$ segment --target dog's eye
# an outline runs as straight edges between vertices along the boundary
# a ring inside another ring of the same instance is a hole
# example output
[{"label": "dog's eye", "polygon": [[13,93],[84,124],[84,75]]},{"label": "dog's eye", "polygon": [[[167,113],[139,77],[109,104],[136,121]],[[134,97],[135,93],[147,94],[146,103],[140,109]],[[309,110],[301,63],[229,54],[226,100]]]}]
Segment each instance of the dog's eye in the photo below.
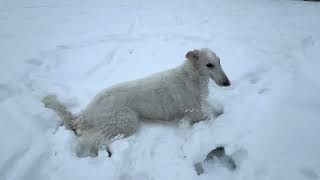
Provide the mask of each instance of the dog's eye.
[{"label": "dog's eye", "polygon": [[208,68],[214,68],[214,65],[210,63],[206,65]]}]

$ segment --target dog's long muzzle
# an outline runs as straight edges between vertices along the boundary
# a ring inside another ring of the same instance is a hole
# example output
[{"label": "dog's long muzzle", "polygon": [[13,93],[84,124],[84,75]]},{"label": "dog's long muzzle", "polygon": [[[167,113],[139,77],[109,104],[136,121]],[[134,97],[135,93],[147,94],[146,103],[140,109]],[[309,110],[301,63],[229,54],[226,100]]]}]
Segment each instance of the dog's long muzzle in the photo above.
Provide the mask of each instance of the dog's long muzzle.
[{"label": "dog's long muzzle", "polygon": [[221,70],[218,77],[214,78],[216,77],[212,77],[212,78],[216,83],[217,85],[222,86],[230,86],[231,84],[230,80],[228,78],[224,72],[225,71]]}]

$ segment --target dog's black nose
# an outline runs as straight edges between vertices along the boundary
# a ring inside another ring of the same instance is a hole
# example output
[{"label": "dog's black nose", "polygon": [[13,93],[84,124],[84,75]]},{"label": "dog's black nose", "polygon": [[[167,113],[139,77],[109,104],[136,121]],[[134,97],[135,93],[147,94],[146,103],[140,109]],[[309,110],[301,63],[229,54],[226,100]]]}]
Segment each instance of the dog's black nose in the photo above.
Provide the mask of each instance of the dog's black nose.
[{"label": "dog's black nose", "polygon": [[225,81],[221,84],[224,86],[230,86],[230,81],[228,80],[226,81]]}]

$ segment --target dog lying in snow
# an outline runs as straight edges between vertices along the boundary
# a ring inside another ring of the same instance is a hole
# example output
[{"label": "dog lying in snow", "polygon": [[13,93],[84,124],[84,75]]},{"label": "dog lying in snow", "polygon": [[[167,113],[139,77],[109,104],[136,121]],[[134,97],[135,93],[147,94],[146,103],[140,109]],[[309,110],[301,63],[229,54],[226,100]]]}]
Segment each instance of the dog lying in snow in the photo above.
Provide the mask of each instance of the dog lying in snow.
[{"label": "dog lying in snow", "polygon": [[139,122],[143,120],[151,121],[156,120],[169,121],[184,118],[194,123],[199,121],[206,120],[212,114],[217,113],[214,108],[210,107],[206,100],[209,91],[208,88],[209,78],[213,79],[218,86],[229,86],[230,82],[228,78],[221,67],[220,60],[215,53],[208,49],[190,50],[186,55],[186,60],[178,67],[152,75],[149,77],[119,84],[100,92],[86,108],[78,115],[73,115],[69,110],[52,95],[45,97],[42,101],[46,107],[53,110],[63,119],[64,125],[67,129],[73,130],[79,138],[76,147],[76,152],[79,157],[94,156],[98,156],[98,149],[106,147],[116,139],[129,136],[136,132],[139,127]]}]

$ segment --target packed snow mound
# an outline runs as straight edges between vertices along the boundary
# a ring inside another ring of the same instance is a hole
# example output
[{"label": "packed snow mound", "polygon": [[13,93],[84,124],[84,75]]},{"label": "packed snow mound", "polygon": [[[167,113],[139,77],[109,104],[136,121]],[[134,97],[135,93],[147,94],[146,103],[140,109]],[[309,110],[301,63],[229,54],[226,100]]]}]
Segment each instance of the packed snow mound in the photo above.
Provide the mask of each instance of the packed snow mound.
[{"label": "packed snow mound", "polygon": [[[289,179],[293,180],[310,179],[320,179],[320,143],[317,139],[320,134],[320,97],[319,62],[320,36],[320,4],[316,2],[278,0],[244,1],[227,1],[208,0],[196,2],[191,0],[173,1],[165,0],[161,1],[121,0],[107,1],[99,0],[84,2],[74,1],[49,1],[33,2],[25,0],[0,1],[0,52],[1,56],[0,99],[0,180],[112,179],[118,180],[211,179]],[[176,124],[151,123],[143,125],[136,135],[112,143],[113,156],[109,158],[107,152],[100,150],[98,158],[77,158],[74,149],[75,134],[58,125],[62,122],[55,113],[44,108],[40,99],[49,94],[55,94],[75,113],[81,111],[98,91],[117,83],[135,79],[179,65],[184,59],[185,53],[190,49],[207,47],[215,51],[220,58],[224,69],[231,81],[232,86],[227,88],[218,87],[212,82],[210,86],[210,103],[224,107],[224,114],[214,120],[201,122],[192,126],[183,120]],[[194,164],[204,159],[209,151],[219,146],[224,146],[227,154],[231,154],[238,168],[233,172],[218,165],[207,167],[205,173],[198,176],[194,168]]]}]

